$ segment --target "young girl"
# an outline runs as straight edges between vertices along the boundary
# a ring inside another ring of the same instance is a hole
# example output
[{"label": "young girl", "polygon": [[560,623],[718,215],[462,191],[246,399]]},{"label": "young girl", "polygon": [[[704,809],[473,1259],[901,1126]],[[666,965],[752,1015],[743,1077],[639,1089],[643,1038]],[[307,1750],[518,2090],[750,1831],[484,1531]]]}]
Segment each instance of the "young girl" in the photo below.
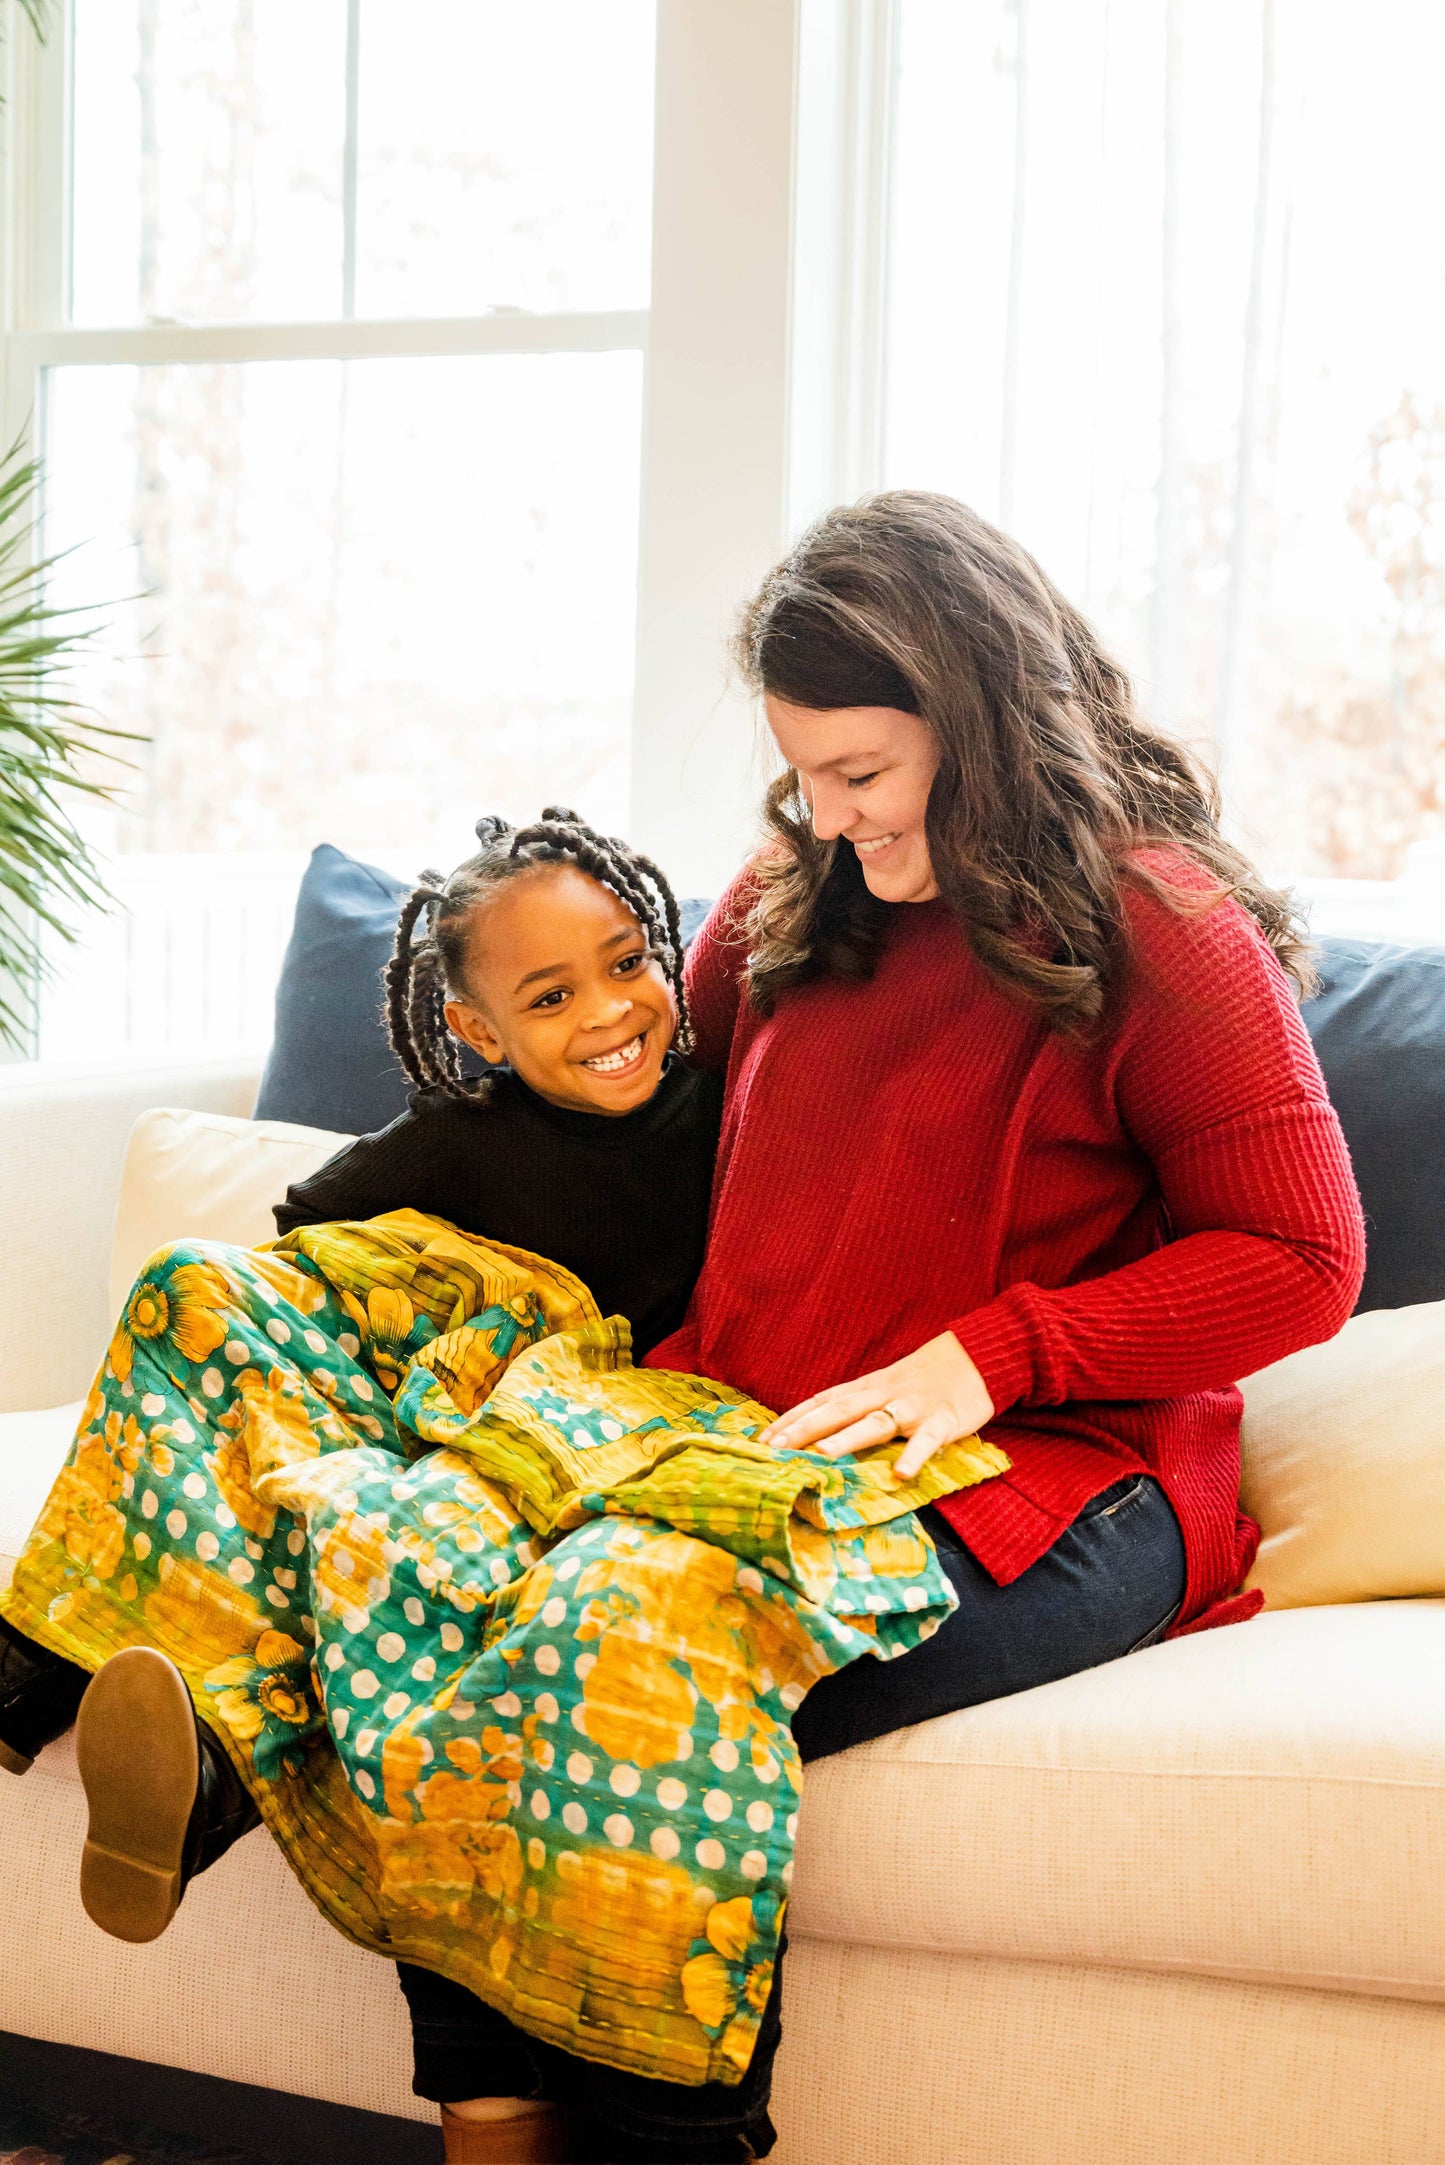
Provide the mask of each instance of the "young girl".
[{"label": "young girl", "polygon": [[[350,1145],[276,1207],[278,1231],[409,1208],[562,1263],[588,1285],[603,1312],[627,1317],[639,1357],[679,1325],[702,1261],[722,1095],[721,1078],[694,1070],[678,1055],[690,1046],[678,906],[661,871],[625,844],[599,835],[569,810],[553,806],[520,832],[491,817],[478,822],[479,852],[445,879],[426,873],[403,909],[386,981],[386,1019],[393,1048],[415,1087],[410,1109],[386,1129]],[[416,2092],[442,2104],[448,2159],[510,2161],[572,2156],[559,2114],[535,2094],[566,2095],[580,2124],[592,2102],[617,2106],[597,2127],[608,2155],[648,2092],[674,2098],[673,2126],[706,2125],[709,2093],[588,2066],[528,2039],[456,1983],[400,1965],[416,2042]],[[163,1660],[148,1649],[131,1649],[107,1662],[86,1700],[82,1760],[105,1774],[108,1843],[116,1844],[116,1765],[139,1766],[124,1784],[153,1850],[164,1809],[152,1794],[164,1739],[138,1724],[134,1669]],[[182,1756],[197,1770],[162,1837],[181,1888],[258,1819],[221,1747],[192,1717],[181,1686]],[[71,1721],[89,1676],[0,1624],[0,1744],[17,1771]],[[705,2141],[656,2155],[748,2157],[749,2145],[710,2149]],[[770,2145],[765,2094],[758,2099],[757,2139]],[[481,1074],[463,1073],[461,1047],[479,1057]]]},{"label": "young girl", "polygon": [[[293,1186],[276,1212],[278,1230],[411,1208],[563,1263],[589,1286],[603,1312],[628,1317],[638,1358],[680,1324],[702,1261],[721,1103],[721,1078],[689,1068],[676,1054],[689,1046],[677,902],[660,870],[622,842],[603,838],[562,807],[517,833],[492,817],[478,822],[479,853],[443,882],[427,874],[403,909],[387,978],[387,1024],[393,1048],[416,1088],[409,1111],[383,1131],[349,1146],[310,1180]],[[569,2156],[553,2113],[523,2107],[540,2074],[579,2105],[595,2081],[619,2093],[679,2087],[564,2063],[566,2055],[534,2045],[459,1985],[417,1967],[397,1965],[413,2020],[416,2092],[442,2104],[449,2159],[498,2161]],[[464,1045],[491,1071],[469,1080],[460,1065]],[[683,2118],[696,2108],[700,2093],[679,2092]]]}]

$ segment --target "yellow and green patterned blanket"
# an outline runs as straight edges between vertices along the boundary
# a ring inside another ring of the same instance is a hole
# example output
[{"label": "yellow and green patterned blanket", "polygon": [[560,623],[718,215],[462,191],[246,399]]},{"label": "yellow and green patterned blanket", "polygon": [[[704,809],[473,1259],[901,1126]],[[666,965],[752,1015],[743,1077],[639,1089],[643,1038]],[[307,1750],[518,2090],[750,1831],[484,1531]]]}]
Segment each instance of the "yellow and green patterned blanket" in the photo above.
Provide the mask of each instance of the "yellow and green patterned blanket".
[{"label": "yellow and green patterned blanket", "polygon": [[907,1485],[892,1478],[898,1444],[840,1463],[758,1443],[768,1410],[721,1384],[632,1366],[626,1323],[603,1319],[584,1285],[559,1266],[411,1212],[302,1230],[264,1251],[188,1243],[158,1252],[134,1286],[71,1449],[0,1606],[17,1629],[91,1669],[126,1644],[156,1645],[175,1661],[310,1896],[358,1944],[451,1976],[533,2034],[587,2057],[681,2083],[736,2082],[750,2060],[786,1902],[801,1776],[789,1718],[812,1684],[863,1654],[892,1658],[934,1631],[954,1601],[914,1507],[1005,1468],[1004,1455],[974,1438],[940,1453]]}]

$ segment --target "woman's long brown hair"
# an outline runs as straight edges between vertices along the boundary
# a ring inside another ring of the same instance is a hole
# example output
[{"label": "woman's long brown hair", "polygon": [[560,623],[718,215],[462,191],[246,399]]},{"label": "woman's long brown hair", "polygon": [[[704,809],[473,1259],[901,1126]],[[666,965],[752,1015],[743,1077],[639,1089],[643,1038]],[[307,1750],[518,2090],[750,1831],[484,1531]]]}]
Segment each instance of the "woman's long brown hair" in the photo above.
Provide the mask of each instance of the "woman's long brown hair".
[{"label": "woman's long brown hair", "polygon": [[[1064,1032],[1085,1031],[1102,1016],[1127,962],[1121,883],[1132,879],[1181,912],[1233,895],[1252,915],[1301,992],[1312,985],[1308,948],[1287,896],[1271,888],[1220,832],[1218,793],[1190,753],[1142,719],[1126,674],[1106,655],[1090,627],[1022,547],[957,501],[929,493],[897,490],[833,511],[817,522],[764,582],[741,618],[734,654],[751,687],[814,711],[873,704],[920,714],[937,739],[941,755],[927,810],[927,835],[935,880],[989,976]],[[869,894],[853,849],[814,837],[796,773],[789,769],[769,790],[765,809],[773,844],[757,860],[761,888],[747,928],[750,997],[767,1013],[787,988],[823,975],[865,978],[874,968],[889,909]],[[1185,890],[1133,863],[1136,852],[1156,845],[1181,845],[1212,877],[1212,893]]]}]

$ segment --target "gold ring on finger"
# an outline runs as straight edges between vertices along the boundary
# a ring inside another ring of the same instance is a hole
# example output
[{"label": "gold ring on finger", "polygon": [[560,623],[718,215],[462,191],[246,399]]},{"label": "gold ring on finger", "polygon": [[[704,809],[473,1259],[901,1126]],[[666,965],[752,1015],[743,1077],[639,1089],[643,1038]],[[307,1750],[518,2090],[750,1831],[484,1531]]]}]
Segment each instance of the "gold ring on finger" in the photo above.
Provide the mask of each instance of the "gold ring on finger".
[{"label": "gold ring on finger", "polygon": [[892,1431],[899,1434],[903,1434],[903,1418],[896,1405],[888,1401],[880,1410],[889,1419]]}]

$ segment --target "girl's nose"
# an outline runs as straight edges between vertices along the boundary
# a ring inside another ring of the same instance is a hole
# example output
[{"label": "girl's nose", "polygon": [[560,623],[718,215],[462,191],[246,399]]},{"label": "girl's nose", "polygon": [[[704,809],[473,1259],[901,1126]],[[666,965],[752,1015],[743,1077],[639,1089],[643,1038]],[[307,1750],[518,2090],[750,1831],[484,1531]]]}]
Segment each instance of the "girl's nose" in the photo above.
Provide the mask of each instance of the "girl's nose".
[{"label": "girl's nose", "polygon": [[634,1004],[629,996],[620,989],[601,998],[588,1014],[587,1027],[593,1029],[601,1029],[614,1027],[631,1012]]}]

